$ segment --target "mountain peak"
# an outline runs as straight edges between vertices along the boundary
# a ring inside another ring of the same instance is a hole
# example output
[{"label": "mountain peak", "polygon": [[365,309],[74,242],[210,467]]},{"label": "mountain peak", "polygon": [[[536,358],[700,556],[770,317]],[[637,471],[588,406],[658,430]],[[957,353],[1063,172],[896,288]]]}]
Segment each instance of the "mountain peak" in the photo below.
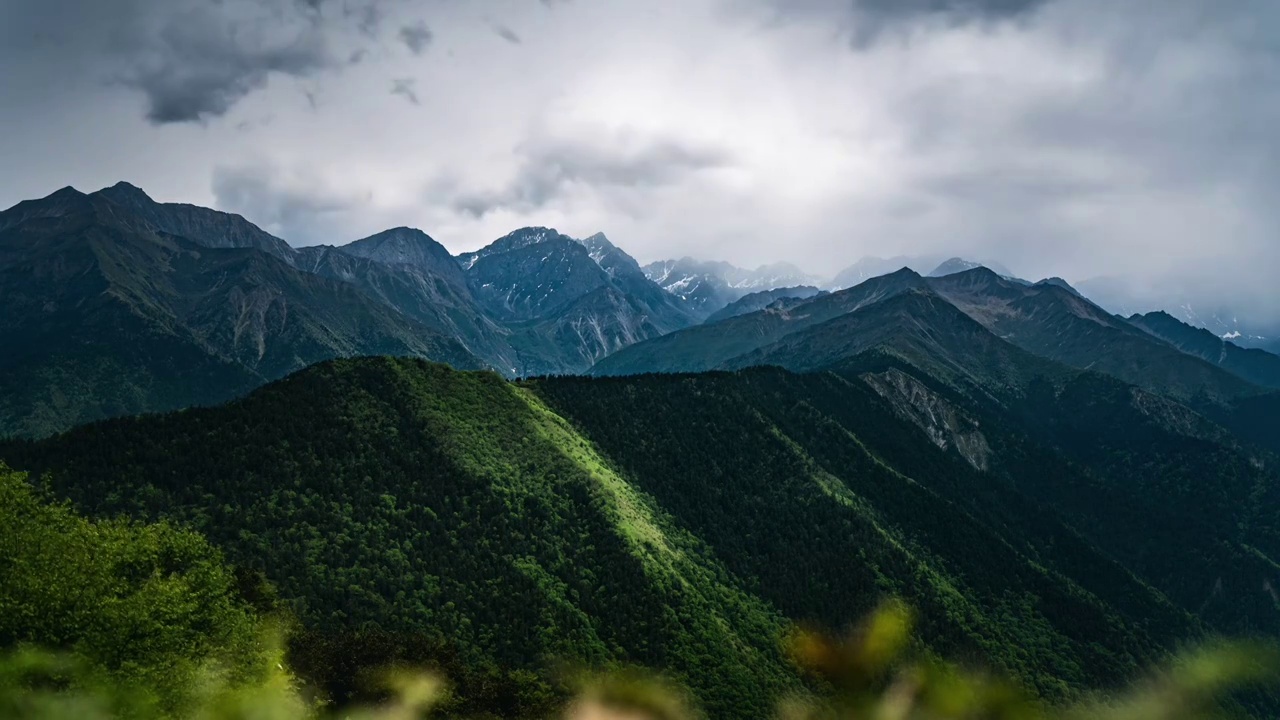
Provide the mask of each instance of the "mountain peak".
[{"label": "mountain peak", "polygon": [[883,277],[902,278],[923,278],[919,273],[912,269],[905,266],[897,270],[887,274]]},{"label": "mountain peak", "polygon": [[[993,270],[982,265],[974,265],[973,267],[941,275],[932,274],[929,276],[936,279],[943,278],[949,278],[953,280],[971,284],[978,283],[1006,282],[1006,278]],[[1053,285],[1045,285],[1045,287],[1057,287]]]},{"label": "mountain peak", "polygon": [[622,276],[629,276],[632,280],[643,284],[651,282],[647,277],[637,261],[623,250],[615,245],[600,231],[578,242],[587,250],[590,257],[608,273],[612,279],[618,280]]},{"label": "mountain peak", "polygon": [[43,200],[63,200],[75,198],[82,198],[87,196],[72,186],[66,186],[46,196]]},{"label": "mountain peak", "polygon": [[1065,280],[1059,277],[1051,277],[1042,280],[1036,283],[1037,286],[1054,286],[1059,287],[1068,291],[1075,295],[1080,296],[1081,294]]},{"label": "mountain peak", "polygon": [[501,252],[518,249],[565,237],[554,228],[538,226],[530,226],[517,229],[500,238],[489,245],[484,249]]},{"label": "mountain peak", "polygon": [[464,268],[468,270],[481,259],[491,255],[508,252],[549,241],[564,240],[579,246],[584,244],[580,241],[576,241],[563,235],[553,228],[538,226],[530,226],[517,229],[505,235],[479,250],[458,255],[455,260]]},{"label": "mountain peak", "polygon": [[855,290],[862,285],[903,285],[907,287],[924,287],[924,277],[914,270],[908,267],[903,267],[892,272],[870,278],[852,287],[837,291],[839,293],[847,293]]},{"label": "mountain peak", "polygon": [[437,242],[421,229],[404,226],[399,226],[388,229],[354,242],[378,241],[383,242],[391,241],[412,242],[426,242],[435,243]]},{"label": "mountain peak", "polygon": [[133,207],[141,207],[154,204],[155,201],[140,188],[125,181],[121,181],[109,187],[97,191],[94,195],[105,198],[117,204]]},{"label": "mountain peak", "polygon": [[71,186],[66,186],[38,200],[25,201],[14,207],[42,208],[38,214],[47,215],[61,215],[71,210],[87,207],[91,205],[90,196]]},{"label": "mountain peak", "polygon": [[383,232],[385,233],[404,234],[427,236],[425,232],[417,228],[406,226],[398,226]]},{"label": "mountain peak", "polygon": [[43,203],[55,206],[62,209],[79,208],[91,205],[90,196],[82,192],[71,186],[67,186],[51,194],[44,199]]},{"label": "mountain peak", "polygon": [[511,238],[518,237],[530,239],[544,240],[548,237],[559,236],[560,234],[556,229],[544,226],[526,226],[517,229],[507,234],[504,238]]},{"label": "mountain peak", "polygon": [[957,274],[982,268],[987,269],[979,263],[968,260],[958,257],[954,257],[944,262],[932,271],[929,275],[931,277],[942,277]]},{"label": "mountain peak", "polygon": [[117,193],[128,193],[142,196],[150,199],[146,192],[141,188],[126,181],[121,180],[108,188],[103,188]]},{"label": "mountain peak", "polygon": [[901,292],[928,288],[925,278],[915,271],[906,266],[896,271],[871,278],[855,286],[831,293],[828,297],[833,298],[859,298],[869,294],[883,297]]},{"label": "mountain peak", "polygon": [[443,246],[420,229],[400,226],[352,242],[337,249],[345,254],[370,260],[387,265],[409,265],[437,273],[459,284],[465,283],[463,277],[453,258]]},{"label": "mountain peak", "polygon": [[599,262],[600,258],[596,256],[617,250],[616,246],[602,232],[598,232],[590,236],[577,241],[587,248],[595,259]]},{"label": "mountain peak", "polygon": [[25,200],[6,210],[0,212],[0,230],[33,218],[42,217],[46,218],[59,217],[84,210],[93,206],[88,196],[71,186],[67,186],[38,200]]}]

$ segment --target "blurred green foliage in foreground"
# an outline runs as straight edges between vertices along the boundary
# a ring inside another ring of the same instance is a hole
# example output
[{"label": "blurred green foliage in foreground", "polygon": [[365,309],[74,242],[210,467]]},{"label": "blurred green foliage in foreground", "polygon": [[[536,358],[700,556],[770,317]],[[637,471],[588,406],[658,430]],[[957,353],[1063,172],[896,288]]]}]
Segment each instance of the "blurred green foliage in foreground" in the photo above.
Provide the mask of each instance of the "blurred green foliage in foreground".
[{"label": "blurred green foliage in foreground", "polygon": [[[1243,644],[1213,646],[1185,654],[1125,694],[1093,700],[1071,707],[1045,707],[1001,679],[962,670],[931,658],[910,660],[910,619],[906,607],[892,602],[870,617],[862,627],[843,641],[799,630],[786,640],[796,661],[812,674],[818,692],[785,700],[778,709],[779,720],[865,719],[870,720],[1030,719],[1041,720],[1173,720],[1248,716],[1232,696],[1243,689],[1266,687],[1280,680],[1280,656],[1273,647]],[[0,717],[63,720],[178,717],[193,720],[409,720],[453,715],[436,711],[448,703],[448,683],[432,674],[405,669],[390,669],[381,677],[390,699],[374,707],[329,711],[277,662],[268,662],[252,680],[238,680],[211,663],[190,679],[186,704],[176,711],[160,708],[135,688],[113,683],[84,661],[30,649],[8,652],[0,662]],[[703,717],[687,692],[675,685],[640,670],[583,676],[574,697],[557,714],[567,720],[697,720]]]},{"label": "blurred green foliage in foreground", "polygon": [[1001,678],[966,670],[930,657],[909,660],[911,613],[904,605],[892,601],[881,608],[847,639],[838,642],[817,633],[797,631],[787,640],[795,660],[831,690],[824,700],[795,699],[784,704],[780,714],[787,720],[819,720],[841,718],[865,718],[879,720],[982,719],[1001,720],[1172,720],[1227,717],[1249,717],[1247,691],[1266,691],[1280,681],[1280,649],[1265,643],[1221,643],[1186,652],[1123,694],[1100,696],[1069,707],[1047,707]]},{"label": "blurred green foliage in foreground", "polygon": [[[321,689],[308,686],[286,668],[285,624],[268,622],[256,606],[265,589],[232,572],[202,536],[167,525],[85,520],[64,504],[48,502],[17,473],[0,473],[0,718],[91,720],[102,718],[206,720],[321,720],[326,718],[400,720],[430,717],[499,717],[493,710],[470,711],[451,696],[447,678],[415,668],[389,668],[380,674],[381,700],[372,707],[335,706]],[[783,699],[775,714],[782,720],[945,720],[949,719],[1138,720],[1250,717],[1251,693],[1271,693],[1280,682],[1280,651],[1265,644],[1217,644],[1186,653],[1127,692],[1096,697],[1071,707],[1047,706],[1002,679],[963,669],[932,656],[913,640],[911,612],[904,604],[890,601],[843,639],[796,628],[783,641],[793,661],[809,676],[810,692]],[[565,703],[549,697],[520,704],[548,707],[543,716],[582,720],[694,720],[704,716],[685,689],[645,671],[583,672],[566,681]]]}]

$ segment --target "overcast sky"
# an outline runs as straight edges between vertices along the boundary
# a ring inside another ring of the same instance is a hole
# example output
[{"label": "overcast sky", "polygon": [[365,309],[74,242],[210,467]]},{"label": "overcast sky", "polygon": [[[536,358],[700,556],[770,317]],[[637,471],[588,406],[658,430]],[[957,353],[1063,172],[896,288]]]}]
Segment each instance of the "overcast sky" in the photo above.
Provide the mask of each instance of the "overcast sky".
[{"label": "overcast sky", "polygon": [[1026,277],[1124,275],[1148,287],[1180,286],[1280,309],[1280,3],[1268,0],[114,0],[0,0],[0,207],[71,185],[87,191],[128,179],[159,200],[191,202],[237,212],[297,245],[344,242],[396,225],[418,226],[456,252],[474,249],[521,225],[550,225],[576,237],[602,231],[642,261],[687,254],[749,265],[788,259],[815,273],[830,274],[863,256],[937,253],[996,259]]}]

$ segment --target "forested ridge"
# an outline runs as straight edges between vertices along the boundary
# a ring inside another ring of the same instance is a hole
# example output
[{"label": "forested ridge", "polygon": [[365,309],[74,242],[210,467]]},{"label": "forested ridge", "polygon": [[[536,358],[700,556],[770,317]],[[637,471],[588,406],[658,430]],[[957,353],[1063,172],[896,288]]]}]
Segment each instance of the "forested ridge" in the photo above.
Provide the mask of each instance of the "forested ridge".
[{"label": "forested ridge", "polygon": [[531,396],[490,373],[465,373],[413,360],[376,359],[320,365],[224,407],[86,426],[45,444],[13,446],[12,462],[49,472],[55,486],[88,511],[184,521],[226,549],[232,561],[263,570],[306,625],[336,633],[372,623],[389,632],[430,631],[448,639],[469,661],[544,669],[561,656],[590,664],[621,660],[670,668],[702,693],[709,708],[726,715],[746,716],[795,679],[783,666],[776,643],[782,620],[772,608],[743,592],[706,547],[675,527],[601,463],[589,446]]},{"label": "forested ridge", "polygon": [[[1132,391],[1119,382],[1098,388],[1058,386],[1020,396],[1019,405],[985,406],[924,375],[921,383],[981,421],[986,469],[950,446],[942,448],[870,380],[889,372],[888,361],[801,376],[771,368],[691,376],[505,381],[493,373],[459,371],[421,361],[375,358],[322,363],[225,406],[92,424],[51,439],[0,443],[0,459],[33,475],[89,515],[176,523],[204,534],[246,576],[263,577],[275,588],[273,606],[297,620],[289,664],[336,701],[362,696],[353,677],[392,660],[425,662],[461,679],[458,708],[521,716],[543,713],[563,696],[556,678],[565,666],[661,668],[689,687],[712,717],[766,717],[783,696],[825,686],[798,674],[779,641],[798,624],[841,633],[893,596],[916,609],[918,651],[992,669],[1050,704],[1116,691],[1190,641],[1274,632],[1275,606],[1259,588],[1275,568],[1265,504],[1274,488],[1271,475],[1206,428],[1199,439],[1172,432],[1164,414],[1130,416]],[[1194,508],[1200,508],[1202,536],[1166,537]],[[1200,483],[1166,472],[1195,454]],[[1095,452],[1088,433],[1123,432]],[[1046,420],[1022,422],[1023,410]]]}]

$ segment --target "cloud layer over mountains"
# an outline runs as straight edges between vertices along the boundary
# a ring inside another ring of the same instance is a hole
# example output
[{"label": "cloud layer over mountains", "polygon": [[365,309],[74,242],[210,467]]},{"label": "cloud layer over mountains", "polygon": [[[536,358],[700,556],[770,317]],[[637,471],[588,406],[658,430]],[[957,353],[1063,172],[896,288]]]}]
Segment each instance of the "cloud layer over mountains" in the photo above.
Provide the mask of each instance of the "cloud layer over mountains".
[{"label": "cloud layer over mountains", "polygon": [[71,184],[89,190],[127,178],[162,199],[213,205],[243,214],[297,244],[341,242],[399,224],[423,227],[457,251],[475,248],[519,225],[549,225],[582,237],[602,228],[643,261],[688,253],[751,265],[785,259],[827,275],[864,255],[939,254],[996,258],[1027,277],[1121,275],[1156,297],[1175,287],[1185,300],[1280,308],[1280,213],[1275,202],[1280,176],[1280,8],[1268,0],[909,0],[694,0],[659,3],[616,0],[265,0],[55,0],[0,6],[0,150],[7,170],[0,179],[0,206]]}]

